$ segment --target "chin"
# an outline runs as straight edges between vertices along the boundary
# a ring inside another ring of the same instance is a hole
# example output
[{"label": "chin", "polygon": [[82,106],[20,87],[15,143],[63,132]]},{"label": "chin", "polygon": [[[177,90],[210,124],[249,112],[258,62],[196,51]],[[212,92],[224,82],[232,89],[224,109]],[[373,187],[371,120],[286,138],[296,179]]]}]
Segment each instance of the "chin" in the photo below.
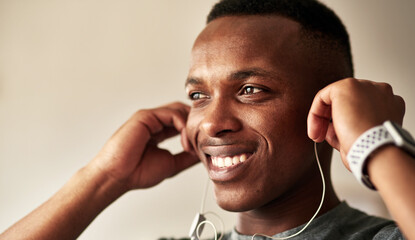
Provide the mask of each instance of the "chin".
[{"label": "chin", "polygon": [[234,212],[243,212],[251,210],[258,208],[265,203],[262,202],[264,198],[261,198],[261,194],[257,192],[253,194],[251,194],[243,190],[233,189],[221,189],[221,187],[215,186],[215,198],[218,206],[227,211]]},{"label": "chin", "polygon": [[253,209],[248,206],[251,204],[247,204],[243,202],[239,201],[235,201],[235,199],[231,199],[229,202],[229,199],[216,198],[216,203],[217,201],[218,206],[224,210],[232,212],[244,212]]}]

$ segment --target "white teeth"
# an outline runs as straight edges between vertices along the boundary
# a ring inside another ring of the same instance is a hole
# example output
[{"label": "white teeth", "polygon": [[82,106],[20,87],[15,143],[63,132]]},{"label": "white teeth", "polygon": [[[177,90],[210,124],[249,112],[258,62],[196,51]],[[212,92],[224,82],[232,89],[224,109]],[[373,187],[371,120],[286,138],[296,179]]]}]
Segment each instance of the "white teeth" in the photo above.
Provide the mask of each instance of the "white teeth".
[{"label": "white teeth", "polygon": [[232,164],[234,165],[238,163],[239,163],[240,159],[238,156],[234,156],[232,159]]},{"label": "white teeth", "polygon": [[230,157],[226,157],[225,160],[225,166],[228,167],[232,165],[232,158]]},{"label": "white teeth", "polygon": [[212,162],[212,166],[213,165],[220,168],[229,167],[243,162],[246,161],[247,157],[247,154],[242,154],[240,155],[235,156],[219,157],[211,157]]},{"label": "white teeth", "polygon": [[222,158],[217,158],[217,163],[218,165],[217,166],[221,168],[222,167],[224,167],[224,159]]}]

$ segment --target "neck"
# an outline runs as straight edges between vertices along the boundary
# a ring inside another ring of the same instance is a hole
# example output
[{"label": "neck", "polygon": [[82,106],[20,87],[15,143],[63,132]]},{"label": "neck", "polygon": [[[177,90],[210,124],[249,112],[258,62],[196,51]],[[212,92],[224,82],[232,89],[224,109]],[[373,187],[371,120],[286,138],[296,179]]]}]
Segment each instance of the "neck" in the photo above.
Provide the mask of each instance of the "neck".
[{"label": "neck", "polygon": [[[273,235],[299,226],[306,223],[310,220],[317,210],[321,200],[322,189],[321,182],[321,177],[317,176],[310,181],[293,191],[286,193],[286,194],[259,208],[238,214],[238,218],[236,226],[236,230],[242,234],[247,235],[251,235],[258,233],[269,235]],[[336,207],[340,202],[335,193],[331,183],[329,174],[325,177],[326,185],[326,191],[323,205],[317,216],[319,216]]]}]

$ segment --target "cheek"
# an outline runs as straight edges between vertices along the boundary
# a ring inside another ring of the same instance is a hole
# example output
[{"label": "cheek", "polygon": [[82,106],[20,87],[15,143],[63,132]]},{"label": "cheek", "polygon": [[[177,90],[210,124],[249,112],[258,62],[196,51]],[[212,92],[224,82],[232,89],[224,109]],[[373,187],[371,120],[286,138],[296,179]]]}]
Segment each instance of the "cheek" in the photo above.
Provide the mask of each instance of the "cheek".
[{"label": "cheek", "polygon": [[277,136],[280,135],[286,126],[285,125],[291,121],[287,119],[287,108],[277,103],[273,103],[268,106],[252,108],[245,112],[243,116],[243,120],[248,127],[257,132],[263,137],[268,140],[273,136]]},{"label": "cheek", "polygon": [[[292,155],[300,154],[299,148],[305,144],[307,145],[311,141],[307,136],[307,129],[306,120],[307,110],[302,106],[295,104],[291,101],[281,101],[272,104],[265,109],[258,108],[246,116],[245,121],[250,128],[257,132],[260,137],[264,139],[264,150],[274,158],[276,153],[279,157],[288,158]],[[284,104],[287,102],[291,102],[291,104]]]}]

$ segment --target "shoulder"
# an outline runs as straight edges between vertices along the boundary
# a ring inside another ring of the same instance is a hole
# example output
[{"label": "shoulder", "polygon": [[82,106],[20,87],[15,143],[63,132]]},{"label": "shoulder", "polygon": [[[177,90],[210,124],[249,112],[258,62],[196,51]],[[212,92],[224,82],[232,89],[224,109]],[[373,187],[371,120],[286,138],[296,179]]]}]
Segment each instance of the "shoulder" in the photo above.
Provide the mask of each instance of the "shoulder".
[{"label": "shoulder", "polygon": [[390,220],[369,215],[356,209],[350,207],[345,202],[340,205],[331,211],[317,219],[316,223],[313,227],[315,234],[319,233],[325,235],[320,239],[372,239],[376,240],[385,239],[404,239],[396,223]]}]

